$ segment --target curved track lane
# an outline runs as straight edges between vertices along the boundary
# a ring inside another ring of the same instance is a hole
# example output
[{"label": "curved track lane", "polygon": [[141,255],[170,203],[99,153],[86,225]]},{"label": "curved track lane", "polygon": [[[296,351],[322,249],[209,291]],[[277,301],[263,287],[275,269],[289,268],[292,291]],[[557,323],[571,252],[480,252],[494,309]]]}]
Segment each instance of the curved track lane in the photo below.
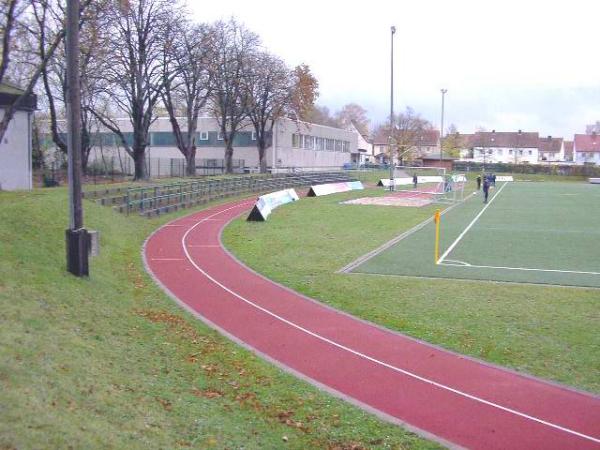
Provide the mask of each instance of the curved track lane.
[{"label": "curved track lane", "polygon": [[144,244],[144,257],[147,269],[158,283],[181,305],[229,337],[289,371],[388,420],[403,424],[413,431],[451,446],[493,449],[600,449],[600,398],[477,361],[379,327],[328,307],[268,280],[243,265],[224,249],[221,243],[221,232],[229,221],[251,208],[254,201],[245,200],[211,208],[174,221],[158,229]]}]

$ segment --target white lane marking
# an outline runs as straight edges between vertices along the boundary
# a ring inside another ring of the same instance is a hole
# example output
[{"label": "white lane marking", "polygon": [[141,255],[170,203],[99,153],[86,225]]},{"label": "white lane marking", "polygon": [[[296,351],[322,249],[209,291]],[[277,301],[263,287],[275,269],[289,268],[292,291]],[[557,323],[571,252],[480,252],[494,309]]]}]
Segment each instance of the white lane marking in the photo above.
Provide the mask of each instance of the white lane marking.
[{"label": "white lane marking", "polygon": [[455,260],[447,259],[446,258],[445,263],[439,263],[443,265],[454,266],[471,266],[471,264],[467,262],[459,260]]},{"label": "white lane marking", "polygon": [[151,258],[152,261],[183,261],[186,259],[182,258]]},{"label": "white lane marking", "polygon": [[[412,228],[393,238],[379,247],[359,257],[347,265],[337,271],[336,273],[352,273],[351,271],[360,266],[389,248],[415,233],[433,221],[433,217],[430,217]],[[453,204],[445,209],[441,213],[442,216],[463,203],[476,194],[475,192],[469,195],[459,202]]]},{"label": "white lane marking", "polygon": [[[225,291],[249,305],[286,324],[315,338],[354,355],[372,362],[425,383],[492,407],[535,422],[591,441],[596,443],[600,443],[600,438],[593,437],[521,412],[492,402],[418,375],[414,373],[381,361],[322,336],[286,319],[236,293],[215,279],[196,264],[187,250],[185,241],[189,233],[207,219],[202,219],[188,229],[181,239],[181,244],[187,258],[196,270]],[[209,218],[244,205],[240,204],[215,213],[207,218]]]},{"label": "white lane marking", "polygon": [[505,183],[490,200],[473,220],[450,246],[439,259],[436,264],[440,264],[448,255],[477,221],[485,211],[493,202],[499,195],[508,183]]},{"label": "white lane marking", "polygon": [[[480,268],[500,269],[507,270],[530,271],[550,272],[555,273],[587,274],[592,275],[600,275],[600,272],[588,271],[561,270],[557,269],[545,269],[535,268],[513,267],[499,266],[477,265],[466,263],[459,265],[464,265],[465,267]],[[450,262],[455,262],[452,260],[446,259],[445,262],[439,263],[442,265],[455,266],[460,264],[447,264]]]}]

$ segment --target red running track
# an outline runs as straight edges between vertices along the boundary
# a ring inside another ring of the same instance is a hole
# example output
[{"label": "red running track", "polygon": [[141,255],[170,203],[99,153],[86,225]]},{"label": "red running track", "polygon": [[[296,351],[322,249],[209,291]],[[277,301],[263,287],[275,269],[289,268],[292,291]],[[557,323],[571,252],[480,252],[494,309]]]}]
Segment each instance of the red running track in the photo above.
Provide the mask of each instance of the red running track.
[{"label": "red running track", "polygon": [[155,279],[176,301],[215,328],[269,360],[314,384],[416,432],[450,446],[493,449],[600,449],[600,398],[474,360],[382,328],[337,311],[270,281],[247,268],[224,249],[221,243],[221,231],[229,221],[250,209],[254,202],[247,200],[214,207],[177,220],[160,228],[148,238],[144,248],[145,265]]}]

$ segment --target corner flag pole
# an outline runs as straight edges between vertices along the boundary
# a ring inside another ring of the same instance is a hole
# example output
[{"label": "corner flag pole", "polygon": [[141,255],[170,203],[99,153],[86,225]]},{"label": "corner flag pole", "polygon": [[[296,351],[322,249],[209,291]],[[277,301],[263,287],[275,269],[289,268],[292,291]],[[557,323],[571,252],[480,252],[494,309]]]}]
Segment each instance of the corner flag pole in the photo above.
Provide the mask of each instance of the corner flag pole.
[{"label": "corner flag pole", "polygon": [[435,237],[434,256],[434,260],[435,264],[438,264],[439,258],[439,246],[440,230],[440,226],[441,214],[439,209],[437,209],[434,215],[435,229]]}]

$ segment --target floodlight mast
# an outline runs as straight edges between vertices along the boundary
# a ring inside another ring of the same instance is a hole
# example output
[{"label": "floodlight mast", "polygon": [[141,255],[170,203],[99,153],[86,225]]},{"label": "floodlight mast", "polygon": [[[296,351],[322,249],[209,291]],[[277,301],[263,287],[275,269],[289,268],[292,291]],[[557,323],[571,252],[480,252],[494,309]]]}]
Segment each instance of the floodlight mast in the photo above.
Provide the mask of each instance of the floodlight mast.
[{"label": "floodlight mast", "polygon": [[388,142],[389,146],[389,155],[390,159],[389,163],[390,167],[390,191],[394,191],[394,184],[393,153],[392,146],[393,142],[394,120],[393,98],[394,86],[394,37],[396,30],[396,26],[391,26],[391,60],[390,73],[391,77],[390,84],[390,129]]},{"label": "floodlight mast", "polygon": [[83,227],[82,193],[81,184],[81,145],[80,116],[81,107],[80,98],[79,59],[79,27],[80,5],[79,0],[67,0],[66,37],[66,62],[67,100],[66,104],[68,133],[67,137],[68,159],[69,226],[66,232],[66,243],[67,265],[68,271],[77,276],[89,276],[88,261],[89,235]]}]

